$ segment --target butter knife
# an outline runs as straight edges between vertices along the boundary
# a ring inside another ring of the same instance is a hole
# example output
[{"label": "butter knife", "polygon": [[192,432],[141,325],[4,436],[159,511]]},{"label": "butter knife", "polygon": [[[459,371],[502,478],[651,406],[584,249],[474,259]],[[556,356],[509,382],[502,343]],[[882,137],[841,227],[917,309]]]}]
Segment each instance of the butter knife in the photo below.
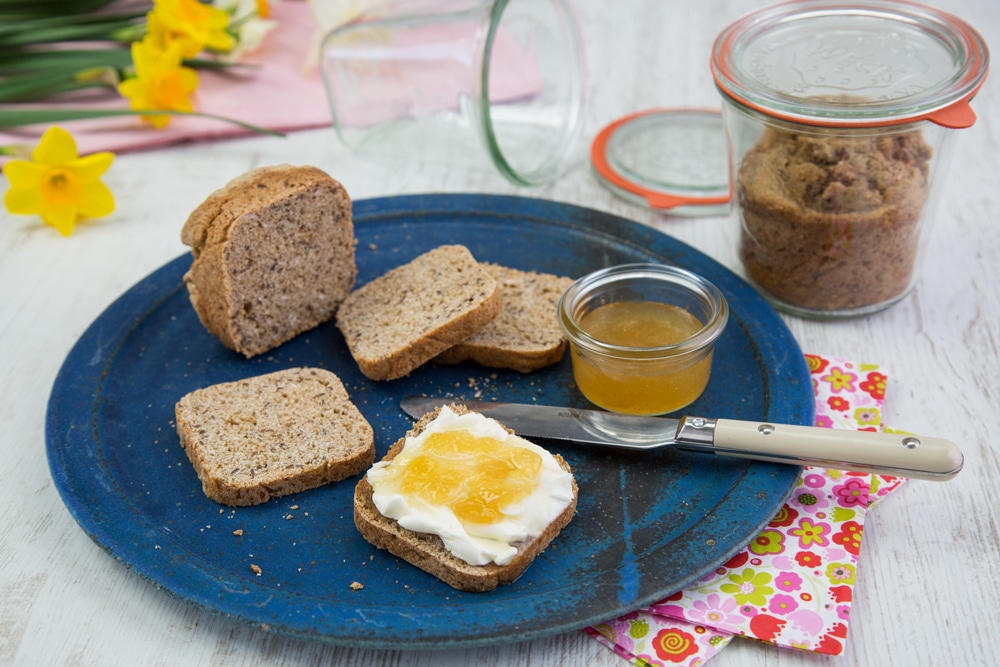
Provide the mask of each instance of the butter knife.
[{"label": "butter knife", "polygon": [[878,432],[868,432],[739,420],[684,416],[678,418],[637,416],[597,410],[447,398],[409,396],[400,401],[402,409],[412,417],[419,418],[442,405],[459,404],[501,423],[520,435],[566,440],[585,444],[644,451],[673,446],[680,449],[726,456],[796,465],[804,465],[945,482],[956,476],[963,468],[964,456],[955,444],[943,438]]}]

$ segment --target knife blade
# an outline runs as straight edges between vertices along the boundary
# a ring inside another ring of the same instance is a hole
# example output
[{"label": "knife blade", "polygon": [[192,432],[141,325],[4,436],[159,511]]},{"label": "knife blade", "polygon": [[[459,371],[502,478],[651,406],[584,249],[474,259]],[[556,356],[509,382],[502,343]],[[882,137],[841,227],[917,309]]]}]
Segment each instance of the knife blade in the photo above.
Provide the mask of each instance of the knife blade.
[{"label": "knife blade", "polygon": [[946,481],[956,476],[963,467],[964,457],[958,446],[944,438],[880,432],[868,432],[740,420],[685,416],[677,418],[641,416],[578,408],[432,397],[408,396],[401,401],[401,408],[412,417],[419,418],[443,405],[457,404],[496,420],[520,435],[566,440],[583,444],[646,451],[672,446],[683,450],[787,464],[812,466],[936,481]]}]

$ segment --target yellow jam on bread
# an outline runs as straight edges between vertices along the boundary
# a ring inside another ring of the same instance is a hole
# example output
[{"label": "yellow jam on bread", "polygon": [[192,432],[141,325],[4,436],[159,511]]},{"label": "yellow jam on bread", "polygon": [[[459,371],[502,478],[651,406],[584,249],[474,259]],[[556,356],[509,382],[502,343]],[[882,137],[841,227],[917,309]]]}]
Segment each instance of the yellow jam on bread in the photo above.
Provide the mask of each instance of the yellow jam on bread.
[{"label": "yellow jam on bread", "polygon": [[[574,375],[578,388],[593,403],[610,411],[647,415],[665,414],[691,404],[704,390],[710,377],[712,352],[692,358],[646,360],[630,357],[594,359],[574,348],[572,352]],[[699,332],[704,326],[695,316],[680,307],[663,303],[622,301],[604,304],[583,316],[579,323],[580,329],[596,340],[613,345],[632,348],[654,348],[681,343]]]},{"label": "yellow jam on bread", "polygon": [[516,555],[518,545],[529,537],[539,535],[573,500],[572,475],[562,468],[549,452],[509,432],[496,422],[477,413],[458,414],[445,406],[419,435],[407,438],[402,450],[393,459],[376,463],[366,476],[373,489],[372,500],[380,512],[410,530],[438,535],[452,554],[473,565],[506,564]]},{"label": "yellow jam on bread", "polygon": [[414,457],[406,466],[393,471],[401,493],[417,495],[431,504],[446,506],[461,520],[477,523],[490,523],[502,518],[502,508],[521,502],[537,487],[542,464],[541,455],[522,447],[512,446],[491,438],[477,437],[466,431],[449,431],[432,434],[424,444],[423,452]]}]

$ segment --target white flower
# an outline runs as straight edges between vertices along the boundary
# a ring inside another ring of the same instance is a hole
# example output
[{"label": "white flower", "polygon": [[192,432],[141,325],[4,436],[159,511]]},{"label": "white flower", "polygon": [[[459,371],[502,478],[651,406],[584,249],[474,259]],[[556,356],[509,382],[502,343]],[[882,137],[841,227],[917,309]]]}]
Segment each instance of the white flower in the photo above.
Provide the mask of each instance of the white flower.
[{"label": "white flower", "polygon": [[309,7],[320,31],[324,33],[351,21],[366,11],[382,4],[381,0],[309,0]]},{"label": "white flower", "polygon": [[215,6],[230,13],[230,28],[235,33],[236,43],[231,51],[223,55],[222,59],[228,62],[237,62],[244,56],[255,51],[260,48],[268,34],[277,26],[277,22],[263,18],[259,14],[259,5],[257,0],[212,0]]},{"label": "white flower", "polygon": [[320,43],[330,31],[352,21],[367,11],[384,4],[384,0],[309,0],[310,10],[316,24],[311,47],[308,53],[307,68],[311,68],[316,65]]}]

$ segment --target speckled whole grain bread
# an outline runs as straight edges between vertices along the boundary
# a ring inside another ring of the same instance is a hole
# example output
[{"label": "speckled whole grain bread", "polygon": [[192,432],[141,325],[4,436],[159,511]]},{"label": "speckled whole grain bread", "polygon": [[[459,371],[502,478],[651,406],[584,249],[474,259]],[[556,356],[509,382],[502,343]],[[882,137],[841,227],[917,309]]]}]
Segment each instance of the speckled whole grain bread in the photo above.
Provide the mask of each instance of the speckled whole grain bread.
[{"label": "speckled whole grain bread", "polygon": [[192,304],[204,326],[227,347],[250,357],[261,354],[330,319],[354,285],[356,274],[351,202],[343,186],[321,170],[307,166],[278,165],[257,168],[237,178],[210,195],[189,217],[181,232],[181,240],[192,249],[194,260],[184,279]]},{"label": "speckled whole grain bread", "polygon": [[500,290],[494,279],[475,259],[466,247],[459,245],[444,245],[429,251],[390,271],[352,292],[343,302],[337,313],[337,325],[343,334],[350,351],[362,372],[372,380],[389,380],[405,376],[443,351],[479,331],[500,314],[502,304]]},{"label": "speckled whole grain bread", "polygon": [[435,357],[434,361],[443,364],[456,364],[469,359],[486,367],[507,368],[526,373],[557,363],[563,358],[567,343],[557,321],[557,306],[562,293],[573,283],[572,279],[549,274],[523,271],[485,262],[484,267],[493,276],[500,288],[503,305],[500,315],[480,331]]},{"label": "speckled whole grain bread", "polygon": [[[518,553],[511,562],[502,566],[491,563],[479,566],[473,565],[451,554],[439,536],[412,531],[399,525],[397,521],[381,514],[372,499],[373,490],[365,475],[356,485],[354,500],[354,523],[366,540],[378,548],[386,550],[459,590],[471,592],[486,592],[515,581],[572,519],[576,512],[578,489],[575,478],[572,483],[573,500],[554,521],[550,523],[540,535],[531,537],[519,546]],[[422,417],[408,433],[409,437],[415,436],[440,414],[438,409]],[[406,437],[397,440],[382,460],[391,460],[402,451]],[[572,472],[565,460],[557,454],[552,454],[559,465],[568,472]],[[463,405],[451,405],[451,409],[460,415],[469,411]]]},{"label": "speckled whole grain bread", "polygon": [[201,481],[205,495],[220,503],[235,506],[247,506],[344,479],[368,470],[374,459],[373,429],[352,402],[338,377],[329,371],[313,368],[293,368],[233,382],[218,384],[188,393],[176,404],[176,427],[181,443]]}]

